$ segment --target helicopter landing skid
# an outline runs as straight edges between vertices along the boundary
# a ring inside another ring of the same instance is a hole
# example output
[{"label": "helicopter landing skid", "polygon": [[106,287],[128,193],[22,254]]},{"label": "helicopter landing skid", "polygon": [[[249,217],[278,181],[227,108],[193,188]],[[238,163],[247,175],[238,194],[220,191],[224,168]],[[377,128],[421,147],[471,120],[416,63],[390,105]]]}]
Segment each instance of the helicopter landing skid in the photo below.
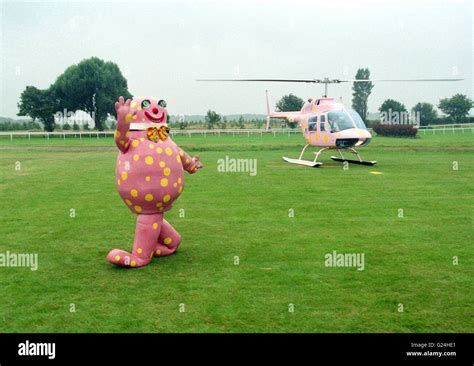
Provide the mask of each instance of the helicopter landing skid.
[{"label": "helicopter landing skid", "polygon": [[302,165],[310,167],[318,167],[323,164],[321,162],[317,162],[305,160],[288,158],[289,157],[283,157],[283,160],[289,163],[294,164]]},{"label": "helicopter landing skid", "polygon": [[372,166],[376,164],[378,162],[374,161],[370,161],[356,160],[350,159],[340,158],[333,156],[331,156],[331,159],[338,162],[347,162],[351,164],[357,164],[361,165]]},{"label": "helicopter landing skid", "polygon": [[378,162],[374,161],[366,161],[362,160],[358,152],[353,148],[349,148],[348,150],[357,156],[358,160],[352,159],[345,159],[342,153],[338,148],[338,151],[341,157],[339,158],[340,157],[331,156],[331,159],[338,162],[346,162],[352,164],[356,164],[368,166],[372,166],[376,164]]}]

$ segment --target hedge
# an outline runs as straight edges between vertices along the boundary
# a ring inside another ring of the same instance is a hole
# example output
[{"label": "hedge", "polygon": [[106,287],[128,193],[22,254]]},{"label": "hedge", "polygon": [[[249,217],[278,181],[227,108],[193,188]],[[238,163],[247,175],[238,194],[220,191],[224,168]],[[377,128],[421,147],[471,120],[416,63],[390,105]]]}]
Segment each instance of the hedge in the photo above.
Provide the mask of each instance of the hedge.
[{"label": "hedge", "polygon": [[378,123],[373,126],[373,130],[379,135],[383,136],[404,137],[415,137],[418,131],[419,130],[412,125],[404,125],[386,124],[382,124]]}]

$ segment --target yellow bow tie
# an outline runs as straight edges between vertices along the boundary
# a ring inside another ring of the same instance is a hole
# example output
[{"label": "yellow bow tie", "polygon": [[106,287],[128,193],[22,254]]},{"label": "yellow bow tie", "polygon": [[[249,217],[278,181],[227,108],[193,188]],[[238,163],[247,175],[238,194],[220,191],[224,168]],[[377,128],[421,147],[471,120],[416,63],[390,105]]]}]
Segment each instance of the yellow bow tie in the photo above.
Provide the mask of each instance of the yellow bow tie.
[{"label": "yellow bow tie", "polygon": [[154,142],[156,142],[159,140],[163,141],[167,139],[169,135],[170,128],[165,125],[163,125],[158,128],[159,127],[151,127],[147,128],[147,135],[148,139]]}]

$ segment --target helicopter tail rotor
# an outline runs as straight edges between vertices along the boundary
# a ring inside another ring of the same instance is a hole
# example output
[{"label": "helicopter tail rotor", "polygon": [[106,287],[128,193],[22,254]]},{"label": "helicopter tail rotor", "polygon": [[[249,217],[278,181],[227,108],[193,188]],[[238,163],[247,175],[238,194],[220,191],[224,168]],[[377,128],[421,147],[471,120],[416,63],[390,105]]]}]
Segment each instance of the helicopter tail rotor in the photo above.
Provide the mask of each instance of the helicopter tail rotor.
[{"label": "helicopter tail rotor", "polygon": [[266,90],[266,105],[267,109],[266,126],[266,130],[268,131],[270,127],[270,110],[268,94],[268,90]]}]

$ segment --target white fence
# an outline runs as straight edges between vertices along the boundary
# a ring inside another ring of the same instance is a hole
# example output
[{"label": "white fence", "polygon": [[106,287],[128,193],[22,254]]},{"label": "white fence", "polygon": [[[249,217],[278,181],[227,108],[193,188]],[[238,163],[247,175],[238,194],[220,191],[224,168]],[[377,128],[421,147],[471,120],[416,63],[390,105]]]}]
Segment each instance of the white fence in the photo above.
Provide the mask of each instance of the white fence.
[{"label": "white fence", "polygon": [[[32,137],[43,137],[48,139],[51,137],[66,139],[72,137],[82,139],[83,137],[90,138],[113,137],[115,131],[74,131],[52,132],[5,131],[7,132],[0,132],[0,138],[3,137],[13,140],[14,137],[28,138],[30,141]],[[272,134],[276,137],[276,134],[296,134],[300,133],[300,128],[293,129],[272,129],[268,131],[261,129],[223,129],[201,130],[174,130],[170,132],[171,136],[178,135],[186,135],[190,137],[194,135],[201,135],[205,137],[208,135],[219,136],[222,134],[227,135],[262,135],[260,136]],[[428,134],[447,133],[454,133],[458,131],[462,133],[469,132],[474,133],[474,124],[462,124],[452,125],[446,125],[424,126],[418,127],[419,131],[424,135]]]},{"label": "white fence", "polygon": [[418,127],[418,128],[421,134],[422,131],[424,136],[428,133],[436,134],[437,133],[441,133],[445,134],[447,132],[455,133],[457,131],[461,131],[463,134],[465,131],[469,131],[474,132],[474,124],[470,123],[465,123],[467,124],[458,124],[442,125],[426,126],[422,126]]},{"label": "white fence", "polygon": [[[300,133],[299,127],[294,129],[274,129],[267,131],[263,129],[223,129],[201,130],[176,130],[170,131],[171,136],[178,135],[187,135],[190,137],[194,135],[201,135],[205,137],[208,135],[220,136],[222,134],[235,136],[236,135],[257,135],[272,134],[276,137],[276,134],[295,134]],[[0,132],[0,137],[5,136],[13,140],[13,137],[19,137],[31,139],[33,137],[44,137],[48,139],[52,137],[65,139],[71,137],[82,139],[83,137],[90,138],[113,137],[114,135],[114,131],[75,131],[53,132],[43,132],[13,131],[11,132]]]}]

